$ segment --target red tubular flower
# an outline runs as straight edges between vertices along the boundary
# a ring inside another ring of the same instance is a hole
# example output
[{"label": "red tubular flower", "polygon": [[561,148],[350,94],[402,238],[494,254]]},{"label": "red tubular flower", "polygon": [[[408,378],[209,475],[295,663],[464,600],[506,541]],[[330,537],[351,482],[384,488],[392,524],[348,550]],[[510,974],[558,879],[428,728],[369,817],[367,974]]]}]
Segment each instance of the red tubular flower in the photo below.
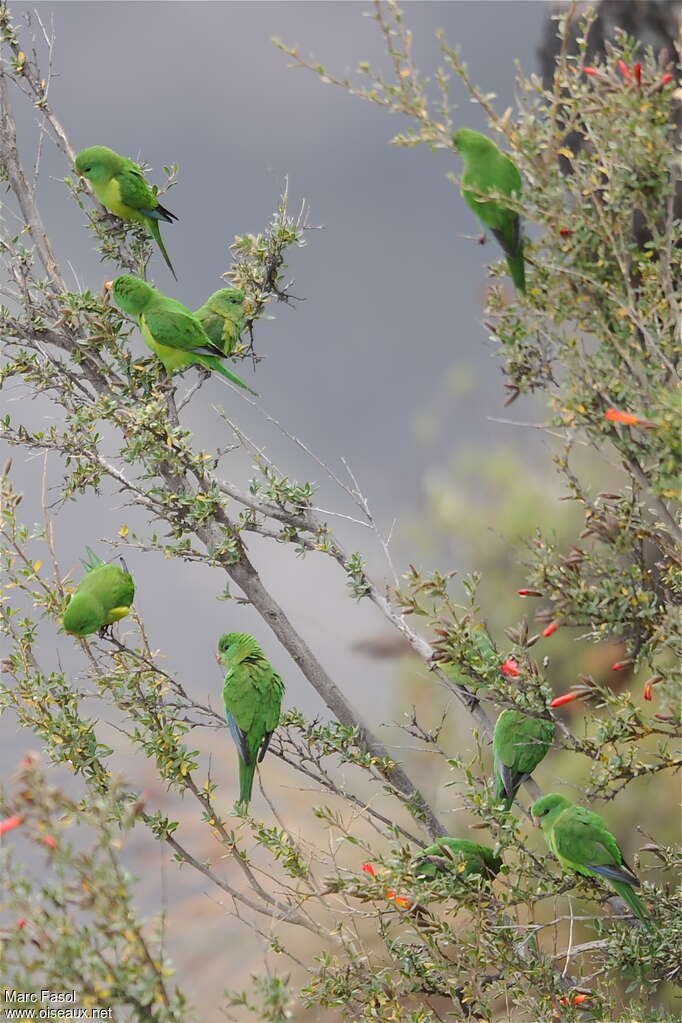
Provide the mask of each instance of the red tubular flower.
[{"label": "red tubular flower", "polygon": [[517,591],[519,595],[524,597],[529,596],[536,597],[540,597],[543,595],[538,591],[526,588],[522,588]]},{"label": "red tubular flower", "polygon": [[621,59],[619,60],[617,65],[622,74],[625,79],[630,79],[631,75],[630,76],[630,71],[628,67],[625,62]]},{"label": "red tubular flower", "polygon": [[587,66],[582,69],[585,74],[589,76],[594,76],[599,77],[599,73],[597,69],[593,67]]},{"label": "red tubular flower", "polygon": [[561,237],[568,237],[572,235],[573,233],[573,229],[563,227],[559,229],[559,233]]},{"label": "red tubular flower", "polygon": [[542,634],[544,638],[548,638],[556,632],[559,627],[559,623],[557,621],[553,621],[544,629]]},{"label": "red tubular flower", "polygon": [[631,659],[626,659],[624,660],[615,662],[611,667],[611,671],[618,671],[623,670],[631,666],[633,662]]},{"label": "red tubular flower", "polygon": [[562,706],[575,700],[579,697],[580,693],[576,691],[572,691],[561,695],[552,700],[549,706],[552,708]]},{"label": "red tubular flower", "polygon": [[614,408],[609,408],[605,414],[605,419],[612,422],[616,422],[628,425],[636,425],[640,422],[640,418],[636,415],[618,410]]},{"label": "red tubular flower", "polygon": [[45,835],[42,839],[43,844],[52,849],[56,848],[58,843],[56,839],[51,835]]},{"label": "red tubular flower", "polygon": [[588,997],[588,995],[584,993],[580,993],[575,996],[573,1000],[575,1005],[579,1005],[586,1001]]},{"label": "red tubular flower", "polygon": [[20,826],[23,822],[23,818],[19,816],[12,816],[0,821],[0,836],[11,831]]},{"label": "red tubular flower", "polygon": [[634,64],[634,75],[638,85],[641,85],[642,72],[641,63],[638,62]]},{"label": "red tubular flower", "polygon": [[23,917],[18,920],[17,919],[16,925],[17,929],[23,929],[27,924],[28,923],[27,918]]},{"label": "red tubular flower", "polygon": [[501,673],[508,677],[519,677],[521,674],[517,661],[513,657],[509,657],[501,666]]},{"label": "red tubular flower", "polygon": [[377,877],[377,873],[375,868],[372,863],[368,862],[362,865],[361,870],[375,878]]},{"label": "red tubular flower", "polygon": [[667,73],[662,77],[660,85],[664,86],[668,84],[674,80],[674,75],[671,73]]}]

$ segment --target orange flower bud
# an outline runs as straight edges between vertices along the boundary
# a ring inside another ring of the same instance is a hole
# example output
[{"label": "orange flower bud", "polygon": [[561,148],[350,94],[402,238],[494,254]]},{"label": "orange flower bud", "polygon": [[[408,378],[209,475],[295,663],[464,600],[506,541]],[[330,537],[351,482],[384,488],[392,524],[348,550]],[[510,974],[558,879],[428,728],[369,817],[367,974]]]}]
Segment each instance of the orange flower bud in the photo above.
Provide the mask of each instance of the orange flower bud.
[{"label": "orange flower bud", "polygon": [[376,870],[372,863],[368,862],[362,865],[361,870],[373,877],[377,876]]},{"label": "orange flower bud", "polygon": [[42,840],[43,844],[52,849],[56,848],[58,843],[54,837],[50,835],[45,835]]},{"label": "orange flower bud", "polygon": [[543,595],[538,591],[526,588],[522,588],[517,591],[520,596],[526,597],[527,596],[540,597]]},{"label": "orange flower bud", "polygon": [[633,663],[631,659],[627,659],[615,662],[611,667],[611,671],[619,671],[630,667]]},{"label": "orange flower bud", "polygon": [[630,71],[628,67],[622,59],[619,60],[617,65],[622,74],[625,79],[630,79],[631,75],[630,76]]},{"label": "orange flower bud", "polygon": [[666,73],[661,80],[661,85],[665,86],[674,80],[674,75],[671,73]]},{"label": "orange flower bud", "polygon": [[610,408],[605,414],[605,419],[612,422],[616,422],[628,425],[636,425],[640,422],[640,418],[636,415],[620,411],[614,408]]},{"label": "orange flower bud", "polygon": [[575,700],[580,696],[580,693],[576,691],[571,691],[557,697],[551,701],[549,706],[552,708],[562,706]]},{"label": "orange flower bud", "polygon": [[559,623],[557,621],[553,621],[544,629],[542,634],[544,638],[548,638],[556,632],[559,627]]},{"label": "orange flower bud", "polygon": [[12,816],[0,821],[0,836],[20,826],[23,822],[23,818],[19,816]]},{"label": "orange flower bud", "polygon": [[391,901],[393,901],[401,908],[406,909],[410,909],[414,903],[409,897],[403,895],[399,896],[393,889],[386,889],[386,898]]}]

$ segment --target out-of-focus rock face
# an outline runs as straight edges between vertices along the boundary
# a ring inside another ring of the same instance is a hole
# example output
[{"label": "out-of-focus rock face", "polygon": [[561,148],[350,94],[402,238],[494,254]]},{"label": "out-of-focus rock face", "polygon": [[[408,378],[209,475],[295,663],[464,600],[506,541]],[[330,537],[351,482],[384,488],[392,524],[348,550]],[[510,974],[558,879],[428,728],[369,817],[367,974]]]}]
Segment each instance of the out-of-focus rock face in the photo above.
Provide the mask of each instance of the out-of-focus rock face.
[{"label": "out-of-focus rock face", "polygon": [[[598,15],[590,33],[587,55],[590,60],[605,53],[606,42],[614,39],[615,30],[620,29],[639,40],[645,46],[652,46],[656,53],[667,49],[668,59],[674,60],[679,53],[680,35],[682,24],[682,5],[668,0],[602,0],[596,6]],[[542,40],[537,52],[545,87],[551,85],[554,72],[555,60],[561,45],[557,33],[557,26],[550,16],[567,11],[571,4],[565,0],[550,4]],[[576,52],[575,39],[581,12],[594,4],[580,3],[577,7],[572,40],[568,52]]]}]

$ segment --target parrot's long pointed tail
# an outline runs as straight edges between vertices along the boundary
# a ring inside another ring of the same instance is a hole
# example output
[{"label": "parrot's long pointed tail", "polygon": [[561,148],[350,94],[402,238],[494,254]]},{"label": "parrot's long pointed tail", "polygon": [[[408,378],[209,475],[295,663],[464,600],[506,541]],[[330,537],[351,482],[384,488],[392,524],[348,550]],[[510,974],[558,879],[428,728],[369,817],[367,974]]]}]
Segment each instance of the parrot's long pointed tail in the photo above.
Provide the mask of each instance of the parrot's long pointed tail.
[{"label": "parrot's long pointed tail", "polygon": [[195,361],[206,368],[217,372],[223,376],[227,380],[245,390],[256,397],[258,397],[257,393],[238,377],[225,368],[219,357],[197,353],[192,357]]},{"label": "parrot's long pointed tail", "polygon": [[524,295],[526,291],[525,272],[523,253],[520,252],[513,255],[507,255],[507,261],[509,270],[516,289]]},{"label": "parrot's long pointed tail", "polygon": [[239,776],[240,788],[239,803],[243,805],[244,809],[248,808],[251,798],[256,767],[256,762],[254,757],[252,764],[246,764],[240,756],[239,761]]},{"label": "parrot's long pointed tail", "polygon": [[510,810],[512,806],[516,792],[515,789],[510,797],[507,795],[503,779],[498,776],[496,783],[495,800],[496,804],[503,803],[506,811]]},{"label": "parrot's long pointed tail", "polygon": [[631,885],[621,881],[610,880],[610,883],[614,889],[626,903],[636,917],[642,921],[647,927],[651,927],[651,919],[647,909],[636,893]]},{"label": "parrot's long pointed tail", "polygon": [[81,559],[81,563],[86,571],[88,572],[100,567],[107,563],[99,557],[90,547],[86,547],[85,550],[86,554],[85,558]]},{"label": "parrot's long pointed tail", "polygon": [[157,220],[147,216],[146,221],[148,229],[158,246],[164,259],[174,278],[177,282],[177,276],[176,274],[165,247],[161,236],[159,224]]}]

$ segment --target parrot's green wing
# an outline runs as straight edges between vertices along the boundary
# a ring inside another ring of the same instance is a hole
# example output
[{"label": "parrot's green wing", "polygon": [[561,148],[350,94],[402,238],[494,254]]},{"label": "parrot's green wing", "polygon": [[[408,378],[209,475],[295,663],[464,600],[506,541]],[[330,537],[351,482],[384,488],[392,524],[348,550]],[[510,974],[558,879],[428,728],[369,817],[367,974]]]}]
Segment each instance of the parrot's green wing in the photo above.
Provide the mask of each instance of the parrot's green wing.
[{"label": "parrot's green wing", "polygon": [[185,350],[189,352],[204,351],[215,353],[215,348],[205,333],[201,325],[191,312],[175,300],[164,297],[153,302],[143,315],[144,320],[152,336],[157,343],[166,347]]},{"label": "parrot's green wing", "polygon": [[505,802],[505,809],[509,809],[521,784],[530,776],[549,750],[554,736],[554,722],[543,719],[530,717],[516,710],[507,709],[500,714],[496,723],[493,739],[493,750],[497,785],[496,790],[496,800]]},{"label": "parrot's green wing", "polygon": [[120,191],[120,198],[127,205],[136,210],[147,213],[151,211],[156,204],[155,195],[146,181],[140,168],[131,161],[126,161],[126,164],[116,176]]},{"label": "parrot's green wing", "polygon": [[639,881],[625,863],[624,858],[616,839],[608,830],[602,818],[597,814],[583,807],[575,805],[566,810],[558,817],[553,829],[553,845],[558,856],[571,865],[585,867],[609,879],[621,880],[638,886]]}]

